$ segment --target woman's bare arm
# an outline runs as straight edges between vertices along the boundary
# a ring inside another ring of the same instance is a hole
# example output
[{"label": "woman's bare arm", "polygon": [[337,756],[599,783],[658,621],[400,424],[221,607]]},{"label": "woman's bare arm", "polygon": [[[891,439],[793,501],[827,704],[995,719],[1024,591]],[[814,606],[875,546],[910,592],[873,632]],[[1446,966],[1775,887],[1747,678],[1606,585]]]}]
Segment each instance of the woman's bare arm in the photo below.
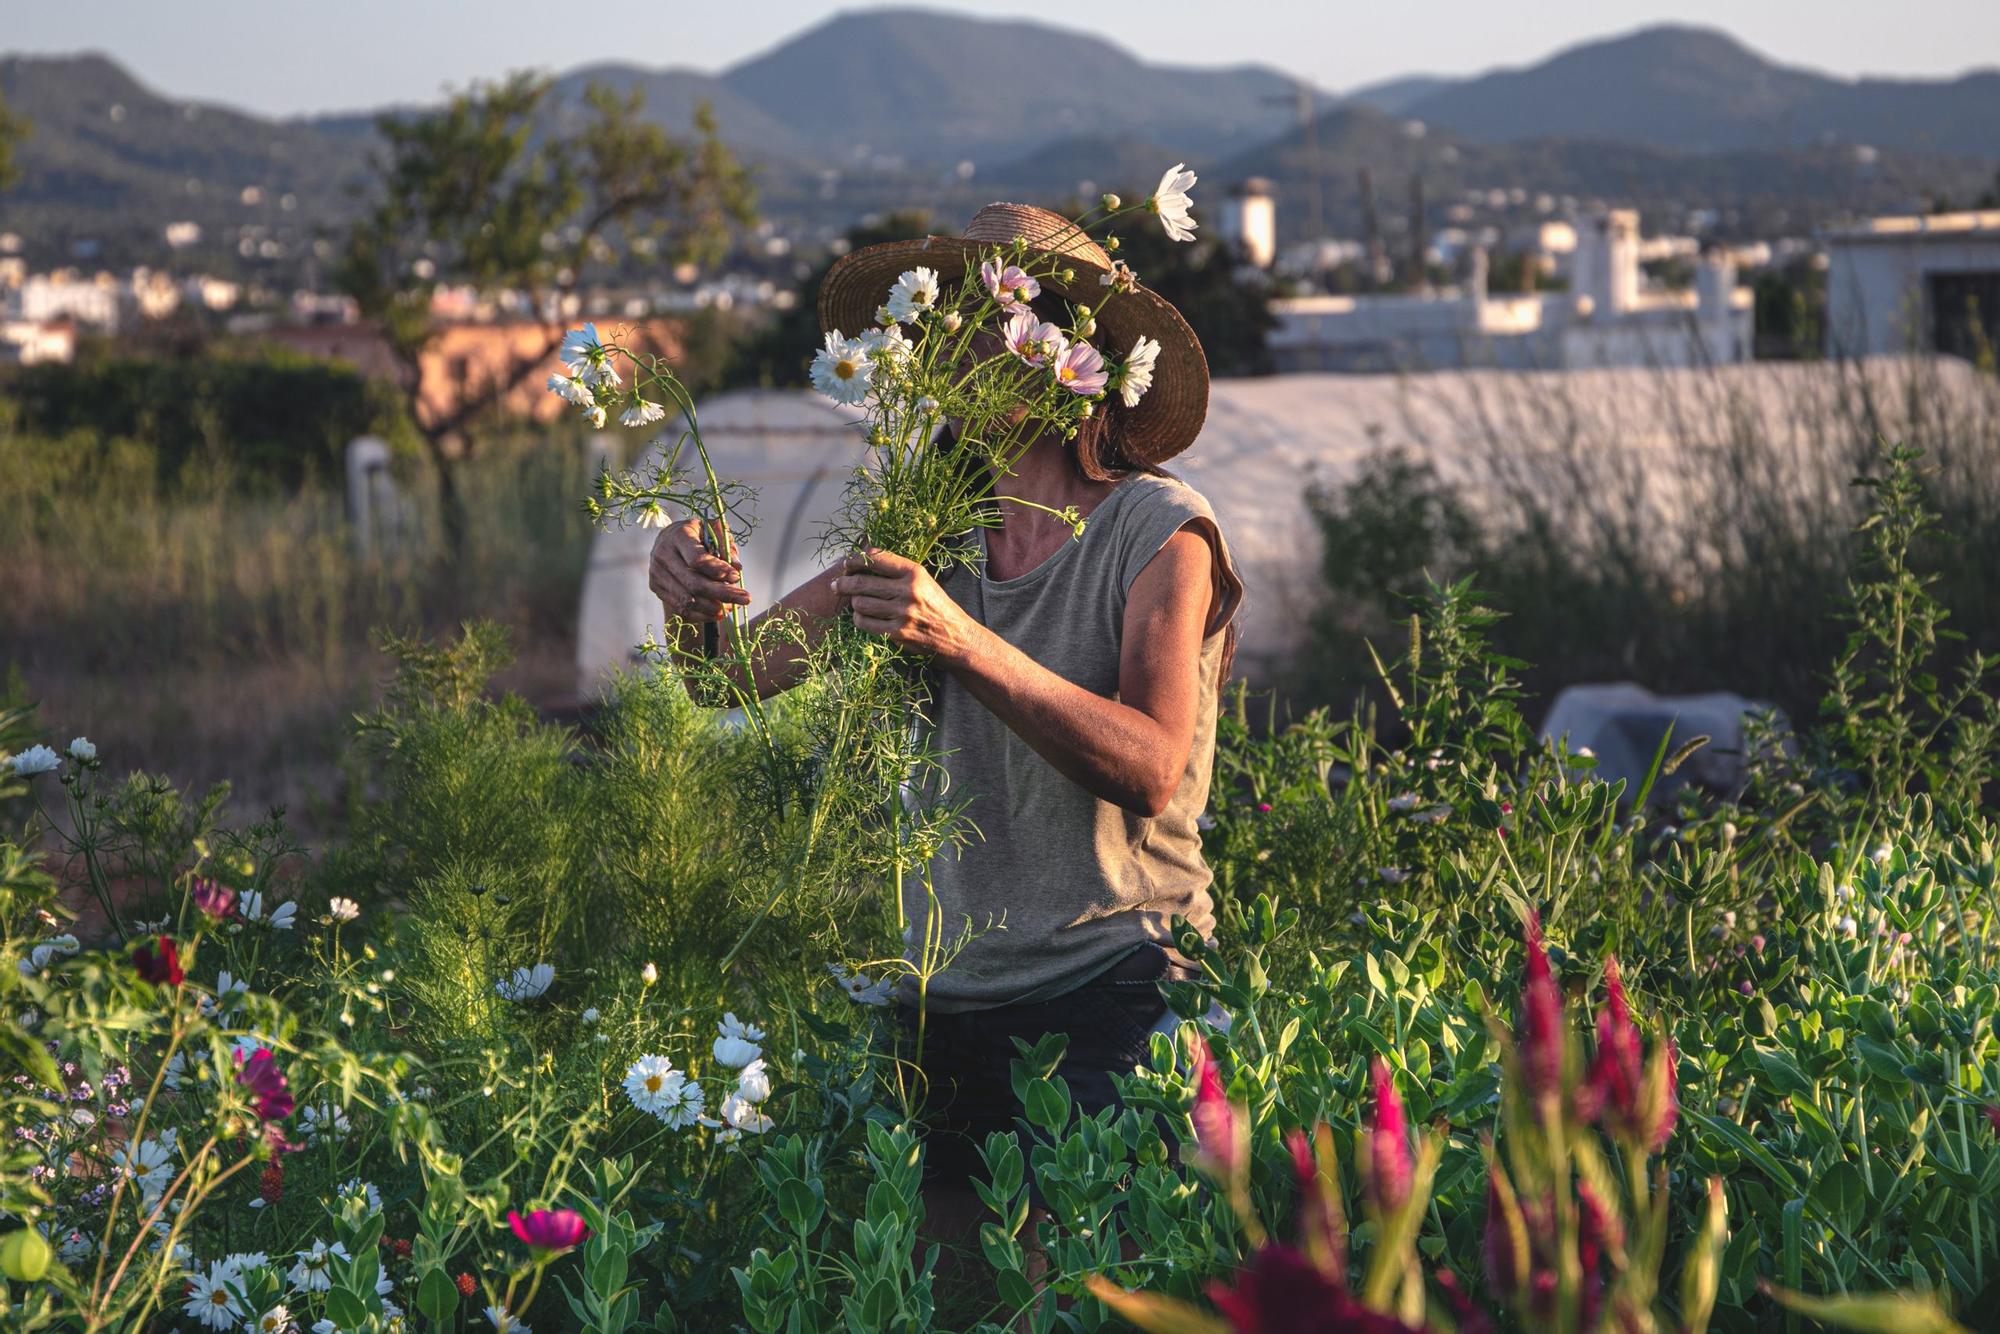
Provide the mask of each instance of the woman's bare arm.
[{"label": "woman's bare arm", "polygon": [[[703,546],[696,521],[688,520],[664,530],[655,543],[649,566],[649,584],[664,608],[671,645],[677,656],[699,659],[706,651],[704,624],[718,624],[718,664],[740,688],[743,683],[742,668],[735,658],[726,608],[747,605],[752,597],[742,585],[740,561],[715,555]],[[805,678],[805,652],[817,642],[827,622],[840,612],[839,598],[829,587],[839,572],[837,567],[819,573],[792,590],[752,620],[745,631],[756,643],[759,626],[774,616],[793,616],[803,629],[804,644],[784,634],[764,634],[764,649],[751,663],[757,696],[764,699],[791,688]]]},{"label": "woman's bare arm", "polygon": [[873,551],[848,559],[848,569],[828,585],[832,592],[852,600],[856,626],[935,655],[961,684],[1054,767],[1093,795],[1145,817],[1160,815],[1177,791],[1191,752],[1199,700],[1199,658],[1216,594],[1214,556],[1205,538],[1191,526],[1176,533],[1142,570],[1128,593],[1122,636],[1119,699],[1102,697],[1052,672],[968,616],[920,566],[892,553]]}]

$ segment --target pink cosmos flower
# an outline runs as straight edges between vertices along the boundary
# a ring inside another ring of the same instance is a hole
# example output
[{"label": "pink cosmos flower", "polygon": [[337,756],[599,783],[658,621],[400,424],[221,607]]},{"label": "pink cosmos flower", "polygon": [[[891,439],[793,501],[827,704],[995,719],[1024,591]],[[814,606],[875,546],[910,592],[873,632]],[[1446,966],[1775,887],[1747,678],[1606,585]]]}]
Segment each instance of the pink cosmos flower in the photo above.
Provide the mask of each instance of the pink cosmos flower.
[{"label": "pink cosmos flower", "polygon": [[533,1210],[525,1216],[511,1209],[507,1216],[509,1225],[515,1236],[537,1254],[538,1259],[551,1258],[572,1249],[581,1243],[588,1234],[582,1215],[572,1209]]},{"label": "pink cosmos flower", "polygon": [[229,889],[210,879],[204,879],[194,881],[192,897],[197,908],[207,916],[217,921],[226,920],[235,913],[237,896],[234,890]]},{"label": "pink cosmos flower", "polygon": [[1413,1168],[1407,1118],[1391,1072],[1379,1055],[1371,1063],[1373,1102],[1371,1121],[1367,1135],[1370,1171],[1367,1183],[1370,1197],[1379,1215],[1391,1214],[1407,1201],[1411,1193]]},{"label": "pink cosmos flower", "polygon": [[1031,301],[1040,294],[1040,282],[1015,265],[1002,265],[999,261],[989,260],[981,264],[980,271],[982,282],[1003,309]]},{"label": "pink cosmos flower", "polygon": [[1077,342],[1064,349],[1055,363],[1056,382],[1079,396],[1093,396],[1102,392],[1109,378],[1101,354],[1087,342]]},{"label": "pink cosmos flower", "polygon": [[1037,320],[1031,312],[1023,310],[1012,315],[1001,331],[1007,348],[1028,365],[1041,367],[1060,357],[1067,348],[1067,339],[1055,325]]},{"label": "pink cosmos flower", "polygon": [[265,1122],[280,1121],[290,1116],[294,1108],[294,1097],[289,1091],[287,1077],[278,1069],[272,1050],[260,1048],[246,1059],[239,1050],[236,1057],[238,1063],[237,1082],[249,1091],[252,1104],[258,1115]]}]

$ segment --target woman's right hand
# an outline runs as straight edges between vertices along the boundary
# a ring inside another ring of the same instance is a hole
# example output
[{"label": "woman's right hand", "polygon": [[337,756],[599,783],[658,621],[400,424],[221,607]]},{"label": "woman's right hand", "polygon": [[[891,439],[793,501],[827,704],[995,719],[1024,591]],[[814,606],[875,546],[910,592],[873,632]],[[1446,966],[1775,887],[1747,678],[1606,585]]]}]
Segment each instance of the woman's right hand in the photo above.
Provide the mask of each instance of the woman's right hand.
[{"label": "woman's right hand", "polygon": [[661,601],[667,619],[699,623],[720,621],[729,605],[749,605],[751,596],[741,583],[741,561],[724,559],[705,550],[698,521],[689,519],[663,529],[655,540],[649,563],[649,588]]}]

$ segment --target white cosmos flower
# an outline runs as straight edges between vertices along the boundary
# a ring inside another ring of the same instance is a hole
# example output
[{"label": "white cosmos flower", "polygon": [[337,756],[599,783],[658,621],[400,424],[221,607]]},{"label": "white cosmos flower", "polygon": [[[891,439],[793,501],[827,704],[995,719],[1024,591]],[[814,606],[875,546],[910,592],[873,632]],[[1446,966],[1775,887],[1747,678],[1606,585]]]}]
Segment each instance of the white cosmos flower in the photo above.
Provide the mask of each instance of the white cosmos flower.
[{"label": "white cosmos flower", "polygon": [[283,1303],[279,1303],[263,1313],[259,1318],[256,1327],[260,1334],[283,1334],[292,1328],[294,1323],[292,1315]]},{"label": "white cosmos flower", "polygon": [[329,913],[336,922],[347,923],[356,920],[360,914],[359,905],[350,898],[335,896],[329,902]]},{"label": "white cosmos flower", "polygon": [[595,428],[600,429],[604,427],[607,417],[607,413],[605,407],[601,405],[594,405],[583,410],[581,416]]},{"label": "white cosmos flower", "polygon": [[844,338],[837,329],[827,333],[823,347],[815,356],[810,368],[810,377],[815,389],[839,404],[855,404],[865,397],[872,377],[873,365],[862,340]]},{"label": "white cosmos flower", "polygon": [[207,1329],[231,1329],[241,1322],[244,1312],[229,1287],[238,1274],[219,1261],[210,1267],[206,1274],[190,1273],[187,1277],[186,1297],[183,1312]]},{"label": "white cosmos flower", "polygon": [[887,978],[877,981],[870,980],[865,974],[850,974],[838,965],[828,964],[829,970],[850,1000],[859,1004],[885,1006],[893,999],[894,984]]},{"label": "white cosmos flower", "polygon": [[723,1120],[731,1127],[745,1133],[761,1135],[773,1128],[775,1123],[754,1104],[735,1093],[724,1099],[720,1109]]},{"label": "white cosmos flower", "polygon": [[879,370],[891,365],[899,364],[914,351],[914,346],[903,333],[899,326],[868,330],[858,338],[874,367]]},{"label": "white cosmos flower", "polygon": [[1195,173],[1187,170],[1184,163],[1178,163],[1163,174],[1157,189],[1147,201],[1147,207],[1160,218],[1163,228],[1170,239],[1182,242],[1194,241],[1197,224],[1190,216],[1191,201],[1187,192],[1198,181]]},{"label": "white cosmos flower", "polygon": [[886,306],[888,313],[898,322],[911,321],[922,313],[935,308],[939,294],[939,281],[937,272],[927,267],[918,267],[900,275],[890,291]]},{"label": "white cosmos flower", "polygon": [[705,1120],[705,1092],[696,1080],[677,1072],[673,1077],[678,1083],[669,1083],[670,1102],[654,1114],[669,1128],[676,1130],[686,1129]]},{"label": "white cosmos flower", "polygon": [[55,770],[60,766],[60,758],[55,751],[46,745],[39,744],[10,758],[10,763],[17,775],[27,777]]},{"label": "white cosmos flower", "polygon": [[157,1197],[165,1191],[173,1176],[173,1154],[177,1132],[170,1127],[157,1137],[138,1143],[129,1142],[113,1154],[116,1164],[133,1179],[147,1197]]},{"label": "white cosmos flower", "polygon": [[248,1253],[232,1253],[218,1263],[233,1275],[239,1277],[247,1270],[268,1266],[269,1260],[266,1252],[250,1252]]},{"label": "white cosmos flower", "polygon": [[274,929],[292,929],[297,910],[296,904],[289,901],[270,906],[261,891],[251,890],[244,893],[239,902],[240,913],[246,920],[264,923]]},{"label": "white cosmos flower", "polygon": [[600,1011],[595,1007],[587,1007],[580,1016],[581,1022],[588,1024],[595,1024],[600,1018]]},{"label": "white cosmos flower", "polygon": [[747,1042],[758,1043],[764,1040],[766,1034],[764,1030],[740,1020],[731,1012],[727,1012],[718,1023],[718,1030],[721,1036],[741,1039]]},{"label": "white cosmos flower", "polygon": [[712,1055],[718,1064],[731,1068],[740,1068],[757,1059],[761,1054],[761,1049],[755,1044],[738,1037],[722,1036],[716,1039],[712,1047]]},{"label": "white cosmos flower", "polygon": [[202,996],[198,1002],[199,1012],[206,1017],[212,1017],[233,1007],[247,991],[247,982],[235,978],[226,968],[219,973],[212,997]]},{"label": "white cosmos flower", "polygon": [[621,424],[627,427],[637,427],[644,426],[663,419],[665,415],[665,409],[661,404],[642,398],[636,398],[631,406],[621,413],[620,420]]},{"label": "white cosmos flower", "polygon": [[68,749],[71,758],[79,762],[87,763],[97,760],[98,751],[95,745],[86,737],[80,736],[72,739]]},{"label": "white cosmos flower", "polygon": [[635,1107],[651,1115],[660,1116],[678,1100],[680,1084],[685,1082],[685,1077],[675,1070],[670,1059],[664,1055],[650,1054],[641,1057],[628,1068],[623,1083],[629,1099]]},{"label": "white cosmos flower", "polygon": [[631,520],[641,529],[663,529],[669,525],[669,517],[664,509],[655,501],[649,500],[639,507]]},{"label": "white cosmos flower", "polygon": [[1161,347],[1157,341],[1142,334],[1136,341],[1121,370],[1119,385],[1121,401],[1126,408],[1134,407],[1153,383],[1155,367]]},{"label": "white cosmos flower", "polygon": [[580,380],[559,374],[551,374],[547,382],[548,390],[574,405],[580,407],[591,407],[594,402],[594,395],[589,385]]},{"label": "white cosmos flower", "polygon": [[739,1074],[735,1097],[751,1104],[761,1103],[770,1095],[772,1084],[766,1062],[761,1057],[747,1064]]},{"label": "white cosmos flower", "polygon": [[324,1292],[332,1286],[328,1270],[332,1260],[349,1258],[343,1243],[337,1241],[331,1245],[315,1240],[309,1249],[297,1252],[297,1262],[286,1275],[293,1289],[304,1292]]},{"label": "white cosmos flower", "polygon": [[570,331],[565,335],[559,351],[559,358],[573,376],[585,376],[587,372],[604,361],[607,355],[593,323],[587,323],[580,328]]},{"label": "white cosmos flower", "polygon": [[359,1178],[354,1178],[342,1185],[338,1193],[339,1198],[343,1200],[357,1197],[363,1200],[370,1212],[381,1212],[382,1202],[378,1190],[373,1184]]},{"label": "white cosmos flower", "polygon": [[344,1137],[350,1129],[350,1122],[344,1110],[338,1106],[330,1103],[319,1103],[304,1107],[300,1113],[299,1126],[304,1137],[309,1143],[323,1137]]},{"label": "white cosmos flower", "polygon": [[508,976],[495,984],[495,990],[504,999],[519,1002],[534,999],[545,993],[553,982],[554,970],[551,964],[544,962],[528,967],[518,967]]}]

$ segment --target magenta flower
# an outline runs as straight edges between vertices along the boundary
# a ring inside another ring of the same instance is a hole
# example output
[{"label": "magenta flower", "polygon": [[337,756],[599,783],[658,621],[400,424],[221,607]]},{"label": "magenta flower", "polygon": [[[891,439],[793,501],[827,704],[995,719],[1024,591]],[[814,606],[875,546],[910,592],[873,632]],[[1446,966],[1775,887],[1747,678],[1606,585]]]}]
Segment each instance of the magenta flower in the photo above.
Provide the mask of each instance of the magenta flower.
[{"label": "magenta flower", "polygon": [[1594,1113],[1601,1113],[1613,1134],[1629,1140],[1643,1138],[1647,1130],[1639,1125],[1644,1086],[1643,1065],[1640,1034],[1631,1019],[1615,956],[1607,956],[1605,963],[1606,1002],[1598,1014],[1596,1051],[1588,1073],[1587,1094],[1580,1098],[1579,1116],[1588,1121]]},{"label": "magenta flower", "polygon": [[236,892],[210,879],[204,879],[194,881],[192,897],[197,908],[207,916],[219,922],[230,918],[236,911]]},{"label": "magenta flower", "polygon": [[1065,348],[1058,357],[1055,366],[1056,380],[1061,386],[1080,396],[1093,396],[1102,392],[1109,378],[1101,354],[1087,342],[1077,342]]},{"label": "magenta flower", "polygon": [[183,982],[184,974],[175,943],[170,936],[160,935],[154,941],[142,942],[132,951],[131,960],[140,977],[150,983],[178,986]]},{"label": "magenta flower", "polygon": [[1378,1055],[1371,1063],[1373,1105],[1370,1125],[1367,1132],[1369,1165],[1367,1185],[1370,1199],[1378,1215],[1388,1215],[1402,1206],[1410,1198],[1413,1173],[1409,1129],[1403,1105],[1388,1066]]},{"label": "magenta flower", "polygon": [[988,260],[979,267],[982,282],[1000,306],[1007,308],[1031,301],[1040,294],[1040,282],[1015,265],[1002,265],[998,260]]},{"label": "magenta flower", "polygon": [[290,1116],[294,1108],[294,1097],[289,1091],[287,1078],[277,1067],[274,1055],[269,1049],[258,1049],[246,1059],[239,1050],[236,1058],[238,1063],[237,1082],[248,1091],[253,1106],[261,1120],[268,1122],[280,1121]]},{"label": "magenta flower", "polygon": [[1523,1012],[1519,1042],[1524,1080],[1531,1095],[1539,1099],[1559,1098],[1562,1089],[1563,1045],[1562,1001],[1544,949],[1539,915],[1531,912],[1525,927],[1525,974],[1522,997]]},{"label": "magenta flower", "polygon": [[1988,1105],[1983,1108],[1983,1112],[1996,1136],[2000,1136],[2000,1104]]},{"label": "magenta flower", "polygon": [[534,1210],[525,1216],[511,1209],[507,1215],[509,1225],[515,1236],[533,1252],[538,1260],[547,1260],[574,1248],[586,1238],[587,1230],[583,1217],[573,1209]]},{"label": "magenta flower", "polygon": [[1196,1094],[1191,1114],[1200,1158],[1213,1175],[1225,1179],[1232,1176],[1238,1164],[1239,1149],[1234,1113],[1223,1087],[1217,1066],[1205,1041],[1195,1037],[1190,1043]]},{"label": "magenta flower", "polygon": [[1303,1129],[1295,1129],[1288,1134],[1287,1142],[1292,1158],[1300,1196],[1298,1228],[1305,1251],[1316,1264],[1338,1280],[1344,1277],[1346,1269],[1345,1237],[1338,1204],[1330,1198],[1326,1182],[1322,1179],[1309,1137]]},{"label": "magenta flower", "polygon": [[1325,1274],[1298,1250],[1279,1244],[1267,1244],[1259,1249],[1231,1283],[1213,1282],[1208,1296],[1238,1334],[1416,1334],[1415,1330],[1392,1317],[1367,1309],[1347,1292],[1341,1277]]},{"label": "magenta flower", "polygon": [[1579,1211],[1578,1255],[1581,1280],[1582,1328],[1595,1328],[1606,1284],[1604,1268],[1607,1253],[1622,1251],[1624,1243],[1621,1219],[1608,1209],[1586,1182],[1579,1181],[1577,1188]]},{"label": "magenta flower", "polygon": [[1031,312],[1021,309],[1012,315],[1002,329],[1003,340],[1008,350],[1030,366],[1042,367],[1047,365],[1067,351],[1068,343],[1062,331],[1053,324],[1037,320]]}]

